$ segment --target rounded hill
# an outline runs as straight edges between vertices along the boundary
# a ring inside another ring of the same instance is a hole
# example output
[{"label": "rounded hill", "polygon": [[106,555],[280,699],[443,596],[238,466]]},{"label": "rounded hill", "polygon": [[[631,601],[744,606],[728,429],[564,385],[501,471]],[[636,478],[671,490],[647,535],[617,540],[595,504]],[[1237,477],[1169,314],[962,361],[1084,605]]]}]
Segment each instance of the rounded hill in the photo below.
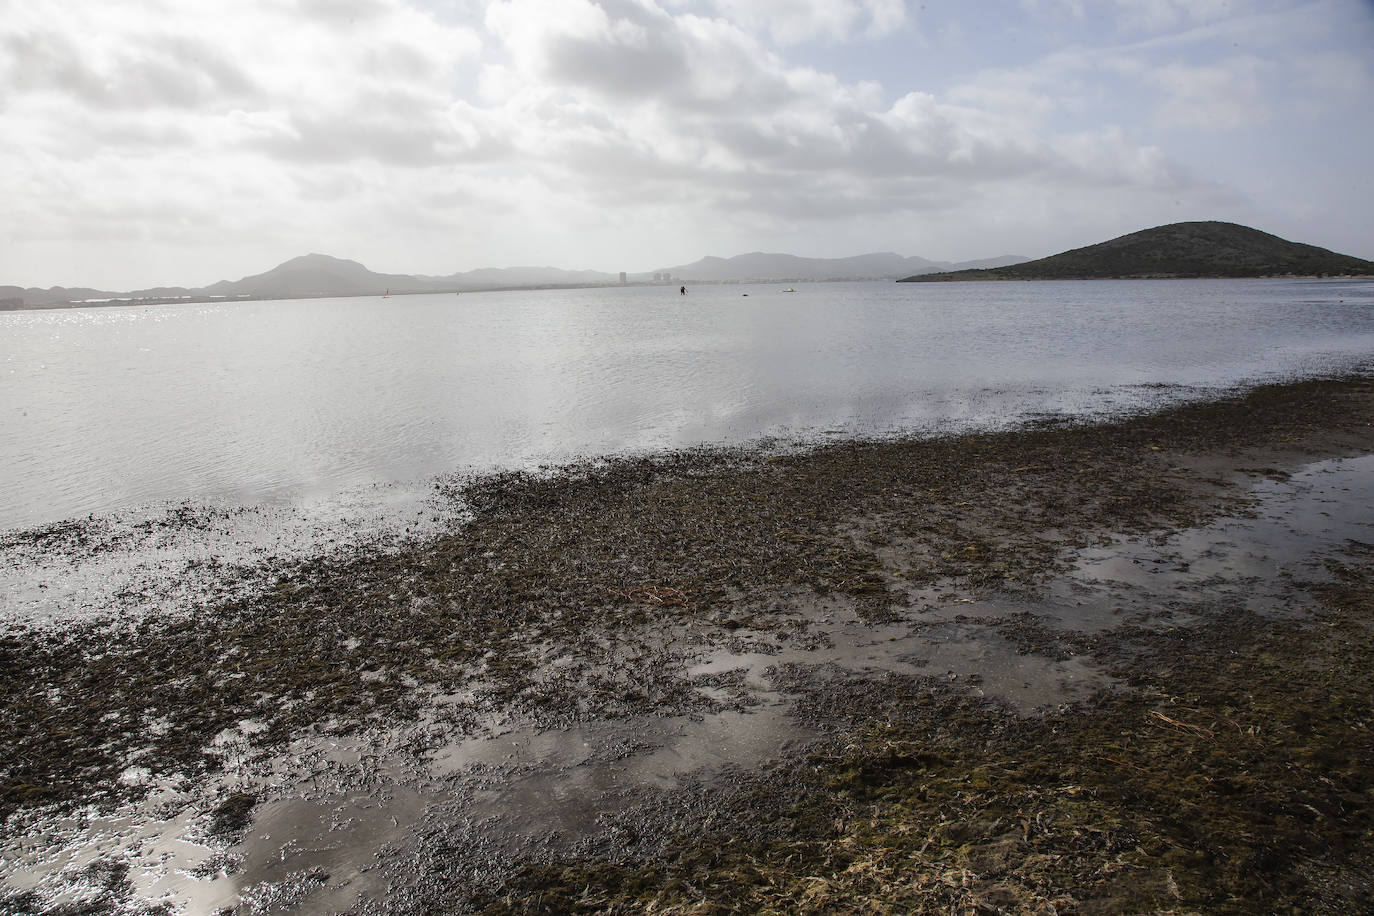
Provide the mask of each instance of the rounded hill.
[{"label": "rounded hill", "polygon": [[982,270],[969,270],[911,276],[898,282],[993,280],[1241,277],[1374,275],[1374,262],[1287,240],[1252,228],[1228,222],[1203,221],[1176,223],[1135,232],[1105,242],[1014,265]]}]

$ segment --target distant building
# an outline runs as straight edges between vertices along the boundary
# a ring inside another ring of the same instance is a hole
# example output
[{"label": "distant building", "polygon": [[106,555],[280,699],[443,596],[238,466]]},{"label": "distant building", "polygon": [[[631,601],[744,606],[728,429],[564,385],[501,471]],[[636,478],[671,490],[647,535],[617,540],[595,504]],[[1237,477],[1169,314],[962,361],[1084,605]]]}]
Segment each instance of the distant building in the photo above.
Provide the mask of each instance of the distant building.
[{"label": "distant building", "polygon": [[619,283],[623,285],[627,282],[627,276],[625,271],[621,271],[619,274]]}]

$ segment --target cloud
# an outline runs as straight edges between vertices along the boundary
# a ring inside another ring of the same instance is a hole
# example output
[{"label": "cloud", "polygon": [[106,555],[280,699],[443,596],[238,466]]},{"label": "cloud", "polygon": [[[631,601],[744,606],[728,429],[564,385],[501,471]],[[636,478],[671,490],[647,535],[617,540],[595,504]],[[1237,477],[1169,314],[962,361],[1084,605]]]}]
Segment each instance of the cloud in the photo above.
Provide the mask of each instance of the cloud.
[{"label": "cloud", "polygon": [[[933,181],[991,182],[1075,175],[1101,181],[1106,161],[1121,162],[1126,140],[1118,133],[1102,140],[1104,152],[1086,167],[1095,134],[1076,137],[1072,156],[1034,134],[1044,126],[1031,105],[1003,97],[999,108],[985,107],[994,94],[970,90],[954,105],[924,93],[910,93],[884,109],[876,86],[849,84],[809,68],[791,66],[734,23],[632,2],[560,4],[556,15],[536,16],[533,0],[510,0],[492,7],[486,22],[509,50],[510,66],[495,78],[513,94],[511,123],[522,124],[516,149],[589,192],[623,201],[630,192],[659,197],[688,194],[724,211],[760,210],[792,219],[801,199],[842,214],[883,206],[896,210],[929,206]],[[1111,179],[1125,182],[1147,171],[1153,183],[1159,171],[1117,169]],[[1008,104],[1021,109],[1014,119],[1001,116]]]},{"label": "cloud", "polygon": [[1320,104],[1324,101],[1346,106],[1355,99],[1366,99],[1374,93],[1374,72],[1366,59],[1345,51],[1327,51],[1306,54],[1293,62],[1293,78],[1309,96],[1308,104]]},{"label": "cloud", "polygon": [[253,80],[246,71],[225,57],[220,49],[200,36],[149,35],[136,44],[79,42],[74,34],[60,30],[60,22],[45,26],[17,29],[4,36],[0,51],[7,85],[22,87],[27,92],[64,97],[83,106],[100,110],[157,107],[192,109],[251,97],[257,91]]},{"label": "cloud", "polygon": [[1165,92],[1166,96],[1160,103],[1156,112],[1156,120],[1166,127],[1188,126],[1214,130],[1228,130],[1265,123],[1270,117],[1270,95],[1265,88],[1274,65],[1254,57],[1238,56],[1214,64],[1200,65],[1173,63],[1146,70],[1146,78]]},{"label": "cloud", "polygon": [[[595,267],[600,247],[671,264],[662,246],[687,245],[686,261],[707,241],[740,239],[750,247],[834,232],[843,239],[942,220],[940,239],[953,238],[952,220],[1014,222],[1013,204],[1032,214],[1165,211],[1179,198],[1222,200],[1216,182],[1231,173],[1186,155],[1189,140],[1270,127],[1319,97],[1352,112],[1369,96],[1369,66],[1350,50],[1313,53],[1327,38],[1307,7],[1270,11],[1258,0],[1230,19],[1212,4],[1035,3],[1031,18],[1006,22],[961,9],[941,20],[895,0],[498,0],[241,0],[231,10],[209,0],[77,0],[48,7],[15,3],[0,20],[0,108],[12,143],[0,148],[0,192],[13,218],[0,270],[22,262],[28,238],[145,238],[150,244],[211,246],[218,235],[235,249],[330,250],[365,259],[374,248],[414,261],[393,268],[443,272],[546,255],[549,262]],[[978,37],[956,51],[922,39],[919,29]],[[916,45],[928,57],[950,61],[935,81],[912,62]],[[1052,15],[1056,26],[1044,34],[1023,28]]]},{"label": "cloud", "polygon": [[1313,44],[1327,39],[1331,24],[1314,24],[1308,10],[1263,11],[1223,21],[1197,23],[1220,16],[1220,6],[1206,5],[1185,15],[1174,4],[1161,3],[1151,19],[1157,28],[1171,22],[1179,27],[1168,34],[1073,45],[1017,68],[988,70],[950,89],[949,99],[1011,118],[1042,134],[1046,125],[1094,119],[1103,125],[1130,125],[1133,136],[1160,138],[1159,131],[1194,136],[1254,128],[1297,116],[1312,103],[1300,93],[1312,93],[1321,81],[1346,98],[1359,94],[1361,65],[1346,54],[1313,54]]},{"label": "cloud", "polygon": [[1124,30],[1165,31],[1237,16],[1263,5],[1253,0],[1173,0],[1113,0],[1119,27]]},{"label": "cloud", "polygon": [[1020,0],[1021,7],[1036,17],[1061,17],[1080,22],[1093,18],[1109,20],[1116,33],[1166,32],[1251,14],[1274,6],[1265,0]]},{"label": "cloud", "polygon": [[[7,72],[25,75],[11,91],[7,117],[48,156],[46,170],[61,172],[74,203],[51,211],[49,223],[130,205],[113,190],[147,184],[139,219],[194,220],[208,188],[240,201],[266,199],[286,188],[316,208],[326,187],[366,202],[377,187],[424,205],[419,186],[435,188],[434,200],[480,198],[509,213],[536,209],[531,201],[559,199],[578,212],[660,199],[755,220],[924,208],[958,197],[940,184],[1100,176],[1102,161],[1123,156],[1119,134],[1092,157],[1093,134],[1084,134],[1062,150],[1039,135],[1049,98],[967,89],[946,100],[914,92],[885,105],[881,87],[792,64],[766,43],[887,33],[906,22],[905,5],[887,0],[780,2],[749,6],[715,0],[710,7],[667,6],[645,0],[504,0],[489,5],[480,24],[444,22],[399,0],[244,0],[230,17],[205,0],[147,1],[113,7],[92,2],[8,22],[0,46]],[[304,167],[317,170],[309,182],[291,177]],[[10,158],[21,173],[36,166]]]},{"label": "cloud", "polygon": [[423,129],[445,118],[452,97],[444,83],[464,57],[474,53],[479,45],[472,31],[441,26],[400,0],[303,0],[298,4],[260,0],[242,0],[229,16],[220,5],[198,0],[165,4],[150,0],[127,3],[78,2],[50,7],[22,6],[0,26],[0,72],[5,76],[7,121],[35,123],[39,138],[55,146],[78,142],[87,128],[111,136],[108,122],[143,119],[149,112],[168,111],[199,134],[224,142],[224,126],[247,115],[307,124],[331,117],[353,128],[375,119],[381,132],[401,110]]},{"label": "cloud", "polygon": [[489,97],[506,97],[517,93],[580,98],[618,111],[621,107],[643,104],[684,112],[766,112],[796,96],[791,83],[800,77],[746,30],[728,21],[688,13],[675,16],[655,4],[630,0],[563,0],[549,16],[543,0],[504,0],[489,7],[485,24],[507,52],[510,67],[496,66],[488,76]]},{"label": "cloud", "polygon": [[876,38],[892,33],[908,23],[906,4],[901,0],[713,0],[717,14],[753,33],[766,34],[779,44],[786,45],[816,39],[832,42],[846,41],[856,32],[861,32],[865,37]]}]

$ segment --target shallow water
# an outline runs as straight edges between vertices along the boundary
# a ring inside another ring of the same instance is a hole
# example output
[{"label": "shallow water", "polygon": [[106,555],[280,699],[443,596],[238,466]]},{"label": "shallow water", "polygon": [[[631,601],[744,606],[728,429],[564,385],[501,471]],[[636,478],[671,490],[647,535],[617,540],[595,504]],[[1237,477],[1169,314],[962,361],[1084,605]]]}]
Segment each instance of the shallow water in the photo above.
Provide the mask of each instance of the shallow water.
[{"label": "shallow water", "polygon": [[1245,280],[926,284],[864,283],[802,284],[789,294],[774,286],[700,286],[681,298],[674,286],[81,309],[0,313],[0,530],[184,502],[222,507],[315,506],[380,486],[403,485],[422,495],[437,474],[565,461],[571,457],[721,443],[997,427],[1040,415],[1083,415],[1146,407],[1199,394],[1198,390],[1367,365],[1374,348],[1374,285],[1366,281]]}]

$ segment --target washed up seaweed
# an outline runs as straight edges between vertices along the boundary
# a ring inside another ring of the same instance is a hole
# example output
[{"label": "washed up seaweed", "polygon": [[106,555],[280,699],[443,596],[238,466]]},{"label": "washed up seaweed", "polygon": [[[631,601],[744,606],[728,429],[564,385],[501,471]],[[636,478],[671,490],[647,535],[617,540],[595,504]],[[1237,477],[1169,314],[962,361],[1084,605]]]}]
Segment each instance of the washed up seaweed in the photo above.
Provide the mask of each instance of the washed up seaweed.
[{"label": "washed up seaweed", "polygon": [[[733,797],[718,799],[720,829],[683,832],[639,862],[584,858],[528,866],[497,893],[475,902],[483,912],[1134,913],[1370,912],[1374,889],[1374,731],[1369,727],[1374,695],[1367,668],[1374,653],[1374,563],[1369,548],[1340,562],[1310,621],[1262,619],[1242,614],[1192,629],[1185,640],[1141,628],[1104,637],[1103,653],[1126,659],[1115,671],[1135,689],[1104,693],[1083,706],[1030,720],[949,690],[933,679],[890,677],[876,687],[857,683],[815,691],[811,714],[831,718],[837,708],[853,723],[842,744],[739,786]],[[802,787],[779,798],[778,784]]]}]

